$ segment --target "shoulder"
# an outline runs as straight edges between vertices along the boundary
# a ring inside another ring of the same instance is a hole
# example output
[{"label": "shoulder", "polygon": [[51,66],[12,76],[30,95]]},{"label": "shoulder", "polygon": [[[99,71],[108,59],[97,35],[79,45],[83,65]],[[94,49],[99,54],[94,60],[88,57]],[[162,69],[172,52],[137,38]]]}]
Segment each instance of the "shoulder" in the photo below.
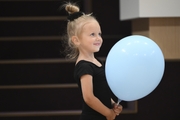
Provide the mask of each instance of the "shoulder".
[{"label": "shoulder", "polygon": [[75,66],[75,70],[73,71],[77,74],[81,74],[80,75],[84,74],[88,74],[92,75],[93,73],[93,67],[92,63],[89,62],[84,60],[82,60],[78,61],[78,62]]}]

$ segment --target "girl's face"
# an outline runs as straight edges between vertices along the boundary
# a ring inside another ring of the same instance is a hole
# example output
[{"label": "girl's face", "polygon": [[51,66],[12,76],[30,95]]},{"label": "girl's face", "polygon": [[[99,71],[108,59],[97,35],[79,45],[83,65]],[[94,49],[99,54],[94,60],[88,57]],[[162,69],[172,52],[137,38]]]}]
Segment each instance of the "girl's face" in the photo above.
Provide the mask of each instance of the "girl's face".
[{"label": "girl's face", "polygon": [[90,53],[98,52],[99,51],[103,41],[101,35],[101,29],[99,23],[95,20],[90,20],[90,21],[83,25],[82,31],[81,32],[79,36],[79,43],[78,48],[80,52],[81,54],[81,52]]}]

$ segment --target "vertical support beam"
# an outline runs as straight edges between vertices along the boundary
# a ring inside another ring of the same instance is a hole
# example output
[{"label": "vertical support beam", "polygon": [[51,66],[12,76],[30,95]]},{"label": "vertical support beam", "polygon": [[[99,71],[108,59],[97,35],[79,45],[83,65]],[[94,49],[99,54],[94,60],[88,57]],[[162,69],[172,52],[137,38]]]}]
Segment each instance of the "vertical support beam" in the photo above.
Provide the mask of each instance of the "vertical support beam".
[{"label": "vertical support beam", "polygon": [[141,35],[149,37],[149,19],[147,18],[143,18],[145,19],[142,18],[140,19],[136,19],[132,20],[132,34],[137,35]]}]

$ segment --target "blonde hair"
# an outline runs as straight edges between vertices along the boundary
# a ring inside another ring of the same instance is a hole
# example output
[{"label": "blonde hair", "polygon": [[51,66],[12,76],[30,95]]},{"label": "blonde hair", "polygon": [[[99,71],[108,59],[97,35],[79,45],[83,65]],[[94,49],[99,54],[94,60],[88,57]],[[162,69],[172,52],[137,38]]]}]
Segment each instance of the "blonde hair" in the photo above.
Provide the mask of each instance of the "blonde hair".
[{"label": "blonde hair", "polygon": [[[68,20],[67,27],[67,32],[68,42],[67,40],[68,45],[66,50],[69,52],[66,56],[71,59],[75,59],[79,55],[79,51],[77,47],[74,44],[71,39],[72,36],[79,36],[82,30],[83,25],[89,21],[90,20],[95,20],[97,21],[95,17],[93,16],[91,15],[93,14],[88,14],[82,13],[82,15],[72,20]],[[80,12],[80,9],[76,4],[72,3],[69,2],[64,5],[66,11],[68,12],[69,16],[75,13]]]}]

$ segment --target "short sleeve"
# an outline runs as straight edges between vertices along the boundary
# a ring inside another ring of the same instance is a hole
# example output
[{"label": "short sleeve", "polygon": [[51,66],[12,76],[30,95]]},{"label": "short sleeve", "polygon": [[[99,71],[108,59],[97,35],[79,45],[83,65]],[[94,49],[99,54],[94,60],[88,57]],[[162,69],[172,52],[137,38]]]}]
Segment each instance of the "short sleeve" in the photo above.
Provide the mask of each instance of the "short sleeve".
[{"label": "short sleeve", "polygon": [[91,64],[87,62],[83,61],[80,61],[76,66],[75,73],[77,74],[74,76],[78,77],[79,80],[81,77],[82,76],[88,74],[93,76],[93,68]]}]

